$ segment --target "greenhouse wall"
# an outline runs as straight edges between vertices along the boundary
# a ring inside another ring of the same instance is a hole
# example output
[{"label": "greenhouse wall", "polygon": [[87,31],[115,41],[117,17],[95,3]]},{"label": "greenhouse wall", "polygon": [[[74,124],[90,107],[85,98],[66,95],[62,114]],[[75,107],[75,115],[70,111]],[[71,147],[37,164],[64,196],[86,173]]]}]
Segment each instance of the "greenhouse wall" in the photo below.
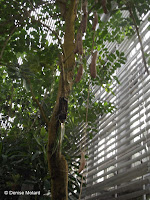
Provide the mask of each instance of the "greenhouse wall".
[{"label": "greenhouse wall", "polygon": [[[82,192],[82,199],[87,200],[126,200],[130,199],[134,200],[146,200],[150,199],[150,77],[145,70],[143,62],[143,58],[141,53],[139,41],[136,35],[136,33],[132,38],[124,40],[120,45],[113,44],[105,44],[111,53],[112,52],[117,49],[121,52],[123,51],[127,59],[126,64],[124,64],[116,71],[116,75],[121,83],[117,85],[115,81],[112,87],[112,93],[108,93],[102,88],[96,85],[92,90],[95,95],[95,101],[108,101],[113,103],[116,108],[113,114],[109,114],[97,117],[99,119],[95,122],[95,126],[98,130],[98,134],[93,137],[92,142],[87,140],[87,153],[88,155],[86,171],[84,174],[86,183],[86,187],[83,187]],[[150,31],[148,30],[149,22],[148,23],[149,13],[143,17],[143,22],[139,29],[141,36],[145,54],[150,54]]]}]

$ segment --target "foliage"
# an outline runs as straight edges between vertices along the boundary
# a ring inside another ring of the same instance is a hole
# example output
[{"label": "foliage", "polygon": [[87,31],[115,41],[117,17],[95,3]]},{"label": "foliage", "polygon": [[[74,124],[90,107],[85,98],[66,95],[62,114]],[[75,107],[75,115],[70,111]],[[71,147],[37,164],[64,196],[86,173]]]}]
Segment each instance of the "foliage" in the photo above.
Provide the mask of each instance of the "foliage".
[{"label": "foliage", "polygon": [[[0,86],[0,109],[1,122],[0,137],[0,159],[1,163],[0,176],[0,190],[20,190],[22,185],[30,183],[34,185],[34,190],[40,190],[42,199],[47,197],[42,195],[48,193],[50,188],[47,161],[47,128],[43,118],[40,114],[32,95],[40,102],[46,116],[50,119],[56,100],[57,93],[61,70],[58,55],[64,50],[61,43],[63,40],[65,27],[64,20],[60,13],[60,8],[56,1],[44,1],[34,0],[26,1],[22,0],[18,1],[14,0],[0,0],[0,50]],[[111,92],[111,85],[114,80],[119,83],[117,78],[114,74],[115,70],[125,63],[124,53],[117,50],[111,52],[104,46],[108,42],[116,42],[120,43],[125,38],[132,35],[134,31],[132,20],[128,17],[124,17],[121,11],[128,10],[128,5],[132,8],[134,16],[138,25],[142,22],[142,14],[146,14],[149,9],[148,1],[134,0],[128,1],[129,5],[123,1],[117,0],[118,6],[114,10],[110,0],[107,5],[109,13],[110,20],[106,21],[102,20],[101,16],[103,12],[100,1],[90,1],[88,7],[89,13],[87,30],[83,42],[84,52],[83,59],[78,55],[76,55],[76,64],[74,80],[76,76],[78,67],[82,62],[84,66],[84,75],[79,83],[74,83],[69,100],[68,114],[66,124],[66,130],[62,146],[62,150],[65,155],[69,165],[69,171],[75,173],[69,173],[69,191],[75,196],[74,190],[79,192],[80,182],[80,177],[77,171],[79,162],[76,162],[79,157],[69,155],[69,150],[77,151],[76,142],[82,138],[76,136],[76,127],[86,120],[86,111],[89,83],[91,88],[96,85],[105,88],[107,92]],[[95,97],[90,90],[89,100],[88,123],[88,130],[92,130],[87,137],[92,138],[91,132],[97,132],[94,124],[98,115],[102,115],[109,112],[113,112],[115,106],[108,102],[95,102]],[[90,78],[89,67],[92,45],[94,50],[98,50],[99,54],[97,62],[97,75],[96,79]],[[97,10],[99,17],[99,25],[96,32],[92,31],[93,10]],[[77,15],[77,19],[75,23],[75,35],[81,23],[81,3],[79,3]],[[51,25],[47,25],[47,21],[48,19]]]},{"label": "foliage", "polygon": [[39,120],[40,122],[39,114],[37,110],[32,103],[28,93],[22,87],[22,81],[20,80],[13,81],[7,74],[3,67],[1,70],[1,97],[0,101],[2,122],[7,122],[0,125],[4,128],[1,128],[1,138],[0,142],[1,146],[1,151],[0,155],[1,165],[0,175],[1,179],[1,193],[5,190],[10,190],[21,191],[22,184],[33,184],[36,191],[40,190],[42,195],[46,192],[50,186],[48,184],[49,177],[48,172],[46,152],[47,136],[46,132],[42,126],[42,120],[39,127],[35,124],[40,124],[36,121]]}]

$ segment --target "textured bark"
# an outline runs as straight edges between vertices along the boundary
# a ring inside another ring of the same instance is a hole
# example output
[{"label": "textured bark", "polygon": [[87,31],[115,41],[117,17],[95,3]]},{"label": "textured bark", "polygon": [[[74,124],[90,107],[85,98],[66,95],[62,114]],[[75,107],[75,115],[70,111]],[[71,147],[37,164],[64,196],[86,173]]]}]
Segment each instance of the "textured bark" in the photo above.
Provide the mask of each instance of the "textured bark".
[{"label": "textured bark", "polygon": [[[67,200],[68,198],[68,169],[67,162],[64,157],[62,154],[61,156],[61,154],[58,141],[59,137],[59,129],[60,123],[58,119],[57,118],[57,108],[59,112],[59,110],[56,102],[56,106],[54,110],[53,115],[50,122],[49,121],[48,130],[49,139],[48,144],[48,164],[50,173],[51,183],[51,199],[54,200]],[[59,93],[60,95],[60,90]]]},{"label": "textured bark", "polygon": [[50,173],[51,181],[51,199],[54,200],[67,200],[68,198],[68,169],[67,162],[62,154],[61,154],[59,146],[60,136],[59,130],[60,128],[60,123],[59,119],[60,109],[59,111],[60,105],[59,106],[60,100],[59,102],[60,98],[63,98],[68,99],[73,84],[73,80],[75,61],[75,57],[74,53],[71,54],[69,53],[74,51],[74,25],[76,14],[76,6],[77,2],[76,0],[72,0],[69,5],[65,8],[66,12],[64,17],[65,19],[65,31],[63,49],[63,60],[65,60],[65,62],[61,62],[62,66],[61,65],[62,70],[59,83],[59,87],[57,93],[57,97],[56,102],[50,122],[48,124],[48,164]]},{"label": "textured bark", "polygon": [[[56,141],[54,141],[49,144],[48,158],[48,162],[50,174],[51,180],[51,196],[52,200],[67,200],[68,198],[68,169],[67,162],[64,157],[60,152],[59,150],[60,149],[55,147],[56,143]],[[55,135],[57,131],[57,128],[53,126],[52,121],[49,125],[48,129],[48,133],[52,136],[56,136]],[[51,137],[52,140],[55,137]]]}]

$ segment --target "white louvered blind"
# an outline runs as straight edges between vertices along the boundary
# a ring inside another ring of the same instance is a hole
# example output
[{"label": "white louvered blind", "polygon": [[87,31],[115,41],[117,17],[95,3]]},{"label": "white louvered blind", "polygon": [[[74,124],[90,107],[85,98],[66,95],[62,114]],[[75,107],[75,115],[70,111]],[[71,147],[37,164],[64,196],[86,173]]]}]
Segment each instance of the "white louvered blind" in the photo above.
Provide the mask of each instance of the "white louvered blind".
[{"label": "white louvered blind", "polygon": [[[146,200],[150,199],[150,78],[145,71],[139,45],[138,38],[134,36],[129,40],[127,40],[120,44],[118,50],[123,51],[128,61],[117,71],[117,75],[121,84],[119,85],[113,85],[113,91],[115,92],[116,96],[107,93],[102,89],[96,86],[93,90],[96,100],[104,100],[113,102],[115,104],[116,108],[115,112],[101,117],[97,120],[96,125],[100,132],[93,138],[92,142],[87,142],[88,150],[88,155],[86,179],[86,186],[82,192],[82,199],[91,200],[126,200],[131,199]],[[149,24],[147,14],[140,28],[140,30],[145,52],[149,55],[150,49],[150,32],[147,28]],[[115,44],[109,45],[108,43],[108,47],[110,51],[114,48]]]}]

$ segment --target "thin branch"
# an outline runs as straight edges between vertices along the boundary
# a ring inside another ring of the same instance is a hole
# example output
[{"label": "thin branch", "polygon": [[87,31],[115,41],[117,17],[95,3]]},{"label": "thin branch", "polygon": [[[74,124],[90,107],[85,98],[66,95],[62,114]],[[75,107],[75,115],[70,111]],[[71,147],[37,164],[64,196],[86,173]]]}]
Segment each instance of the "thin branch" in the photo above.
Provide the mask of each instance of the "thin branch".
[{"label": "thin branch", "polygon": [[10,102],[11,100],[10,105],[8,112],[8,120],[11,114],[12,105],[13,101],[14,89],[13,85],[11,91],[11,97]]},{"label": "thin branch", "polygon": [[[44,26],[48,28],[52,33],[54,35],[55,35],[58,40],[58,42],[60,45],[62,49],[64,55],[65,57],[65,52],[63,46],[59,37],[56,31],[55,31],[50,28],[51,27],[42,22],[38,19],[34,19],[31,15],[32,20],[39,23],[39,24]],[[36,13],[37,15],[39,14],[37,13]]]},{"label": "thin branch", "polygon": [[[10,101],[10,105],[8,102],[9,107],[8,110],[8,115],[6,119],[7,119],[7,126],[6,124],[7,128],[9,124],[9,118],[11,114],[12,106],[13,97],[14,93],[13,95],[14,89],[14,87],[12,85],[11,92],[11,96],[9,100]],[[6,129],[6,131],[7,131],[7,130]]]},{"label": "thin branch", "polygon": [[0,59],[2,59],[3,54],[6,47],[11,37],[17,28],[16,25],[12,30],[10,34],[5,41],[2,49],[0,55]]},{"label": "thin branch", "polygon": [[[65,58],[65,54],[63,46],[59,37],[56,31],[55,31],[50,28],[51,27],[47,25],[38,19],[36,19],[32,16],[31,15],[29,11],[28,12],[26,8],[23,8],[23,10],[28,14],[26,15],[30,16],[33,21],[37,22],[41,25],[42,25],[46,27],[51,31],[53,35],[55,35],[58,40],[58,42],[60,45],[62,49],[64,56]],[[31,2],[30,0],[28,0],[28,1],[32,7],[34,12],[38,15],[37,16],[39,15],[35,9],[35,7]]]},{"label": "thin branch", "polygon": [[96,6],[98,3],[99,2],[95,1],[94,4],[88,12],[88,16],[92,11],[93,13],[93,10]]},{"label": "thin branch", "polygon": [[[33,126],[38,118],[38,116],[40,112],[40,109],[37,113],[36,117],[35,117],[33,122],[28,131],[30,131]],[[45,100],[47,96],[47,92],[45,92],[41,105],[42,106],[43,106],[44,100]]]},{"label": "thin branch", "polygon": [[[85,118],[86,122],[85,120],[84,133],[84,142],[83,140],[84,145],[84,149],[82,150],[81,148],[81,151],[86,151],[85,148],[87,136],[87,132],[88,120],[88,115],[89,103],[90,89],[90,81],[89,79],[88,88],[88,93],[87,100],[86,115],[86,120]],[[82,192],[83,182],[84,173],[83,172],[82,177],[80,188],[79,200],[81,199]],[[81,147],[82,149],[83,144],[80,145],[82,145]]]},{"label": "thin branch", "polygon": [[144,53],[144,50],[141,38],[139,31],[139,27],[138,29],[135,18],[132,12],[132,7],[131,9],[129,5],[128,7],[129,11],[134,24],[137,34],[141,49],[143,61],[145,69],[148,75],[149,75],[149,71],[147,65]]},{"label": "thin branch", "polygon": [[38,99],[36,99],[35,95],[34,95],[32,87],[30,82],[27,78],[27,81],[29,85],[33,99],[36,103],[39,108],[40,112],[46,123],[47,125],[49,122],[49,121],[45,114],[41,104],[39,103]]},{"label": "thin branch", "polygon": [[[12,29],[9,36],[7,37],[5,41],[2,49],[0,55],[0,60],[1,60],[5,49],[11,37],[17,28],[17,26],[13,25]],[[19,14],[14,17],[20,17],[20,19],[19,19],[21,23],[21,27],[23,24],[22,23],[24,19],[28,16],[29,12],[27,11],[26,10],[26,14],[28,14],[23,17],[22,18]],[[12,21],[10,20],[6,22]],[[12,20],[14,20],[13,17]]]},{"label": "thin branch", "polygon": [[82,191],[83,181],[83,173],[82,176],[80,188],[79,200],[81,200]]},{"label": "thin branch", "polygon": [[11,22],[14,22],[14,19],[12,18],[8,20],[3,22],[3,23],[0,24],[0,27],[2,27]]},{"label": "thin branch", "polygon": [[[28,1],[32,7],[34,9],[30,10],[36,12],[37,15],[36,9],[38,8],[38,7],[43,5],[44,6],[51,5],[55,3],[56,2],[51,3],[53,2],[42,2],[38,5],[34,6],[31,2],[30,0],[28,0]],[[48,14],[52,17],[56,17],[57,18],[61,16],[60,14],[56,13],[50,14],[50,13]]]}]

